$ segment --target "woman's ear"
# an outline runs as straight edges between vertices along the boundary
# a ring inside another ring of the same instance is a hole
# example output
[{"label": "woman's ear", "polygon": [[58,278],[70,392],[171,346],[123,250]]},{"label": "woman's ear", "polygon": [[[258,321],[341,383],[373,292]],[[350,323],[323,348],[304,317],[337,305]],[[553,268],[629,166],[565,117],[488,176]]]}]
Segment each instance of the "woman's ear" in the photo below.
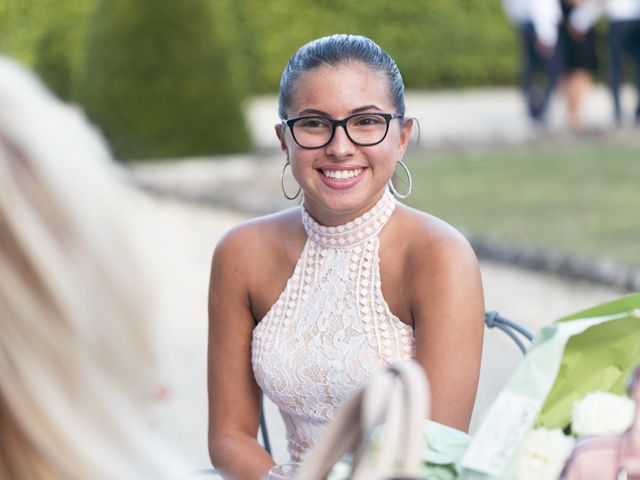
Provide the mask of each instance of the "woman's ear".
[{"label": "woman's ear", "polygon": [[414,118],[405,118],[401,120],[401,125],[400,140],[398,150],[399,156],[401,159],[406,151],[413,129],[414,122]]},{"label": "woman's ear", "polygon": [[282,123],[278,123],[274,126],[276,134],[280,142],[281,147],[282,151],[287,151],[287,148],[285,138],[285,129],[283,124]]}]

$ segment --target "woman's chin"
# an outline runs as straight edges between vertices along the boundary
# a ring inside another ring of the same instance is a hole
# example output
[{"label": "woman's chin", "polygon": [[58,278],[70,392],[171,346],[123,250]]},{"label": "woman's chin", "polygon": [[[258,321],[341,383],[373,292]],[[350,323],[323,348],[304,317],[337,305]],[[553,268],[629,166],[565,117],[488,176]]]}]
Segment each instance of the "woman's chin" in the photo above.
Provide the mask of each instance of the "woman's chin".
[{"label": "woman's chin", "polygon": [[315,218],[319,223],[326,225],[338,225],[346,223],[360,216],[373,207],[379,198],[379,195],[364,195],[361,189],[352,188],[348,189],[334,190],[329,192],[323,191],[319,195],[305,194],[305,207],[311,216]]}]

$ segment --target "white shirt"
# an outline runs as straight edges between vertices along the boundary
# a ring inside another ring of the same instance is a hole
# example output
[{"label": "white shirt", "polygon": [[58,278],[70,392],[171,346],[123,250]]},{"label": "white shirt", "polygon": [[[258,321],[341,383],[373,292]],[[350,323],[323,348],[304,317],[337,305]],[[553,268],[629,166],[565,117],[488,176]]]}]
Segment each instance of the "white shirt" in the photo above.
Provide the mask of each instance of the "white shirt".
[{"label": "white shirt", "polygon": [[[537,36],[540,41],[546,45],[553,46],[557,43],[558,29],[558,25],[561,21],[562,15],[559,0],[503,0],[503,7],[507,15],[512,22],[520,25],[529,22],[533,24]],[[631,0],[636,1],[640,2],[640,0]]]},{"label": "white shirt", "polygon": [[640,0],[583,0],[585,1],[573,10],[570,19],[572,26],[583,33],[595,24],[604,12],[611,21],[640,20]]}]

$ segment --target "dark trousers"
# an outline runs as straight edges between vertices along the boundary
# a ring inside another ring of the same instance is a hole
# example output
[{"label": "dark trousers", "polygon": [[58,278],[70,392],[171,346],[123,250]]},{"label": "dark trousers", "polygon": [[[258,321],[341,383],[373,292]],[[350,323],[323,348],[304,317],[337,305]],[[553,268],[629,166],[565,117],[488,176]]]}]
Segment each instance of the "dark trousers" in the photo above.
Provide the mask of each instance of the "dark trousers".
[{"label": "dark trousers", "polygon": [[635,71],[635,85],[638,98],[638,103],[636,107],[635,116],[636,122],[640,122],[640,19],[636,20],[614,21],[610,23],[608,35],[608,40],[610,52],[610,85],[614,107],[614,113],[616,122],[620,124],[622,119],[620,93],[623,77],[623,60],[627,55],[633,60]]},{"label": "dark trousers", "polygon": [[529,22],[520,26],[520,31],[522,46],[521,86],[526,99],[529,116],[535,121],[540,122],[544,121],[553,92],[559,81],[562,71],[562,47],[559,41],[552,54],[547,57],[541,55],[536,47],[537,38],[533,24]]}]

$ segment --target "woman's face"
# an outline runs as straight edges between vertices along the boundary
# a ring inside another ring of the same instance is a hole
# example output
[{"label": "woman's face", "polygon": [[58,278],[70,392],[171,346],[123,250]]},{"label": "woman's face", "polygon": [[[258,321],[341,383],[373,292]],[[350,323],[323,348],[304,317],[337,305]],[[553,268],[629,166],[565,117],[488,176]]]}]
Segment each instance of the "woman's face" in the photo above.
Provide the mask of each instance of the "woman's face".
[{"label": "woman's face", "polygon": [[[304,191],[304,207],[319,222],[328,225],[335,225],[347,222],[369,210],[382,195],[394,171],[397,161],[402,158],[411,132],[411,121],[403,127],[400,120],[395,119],[390,122],[388,134],[380,144],[364,147],[352,143],[342,127],[337,127],[330,143],[319,149],[304,149],[296,144],[288,127],[284,131],[276,125],[276,131],[290,162],[293,175]],[[311,115],[340,120],[356,113],[396,113],[389,90],[389,82],[384,73],[374,70],[360,62],[352,62],[333,66],[323,66],[315,68],[300,76],[295,85],[288,114],[289,119]]]}]

